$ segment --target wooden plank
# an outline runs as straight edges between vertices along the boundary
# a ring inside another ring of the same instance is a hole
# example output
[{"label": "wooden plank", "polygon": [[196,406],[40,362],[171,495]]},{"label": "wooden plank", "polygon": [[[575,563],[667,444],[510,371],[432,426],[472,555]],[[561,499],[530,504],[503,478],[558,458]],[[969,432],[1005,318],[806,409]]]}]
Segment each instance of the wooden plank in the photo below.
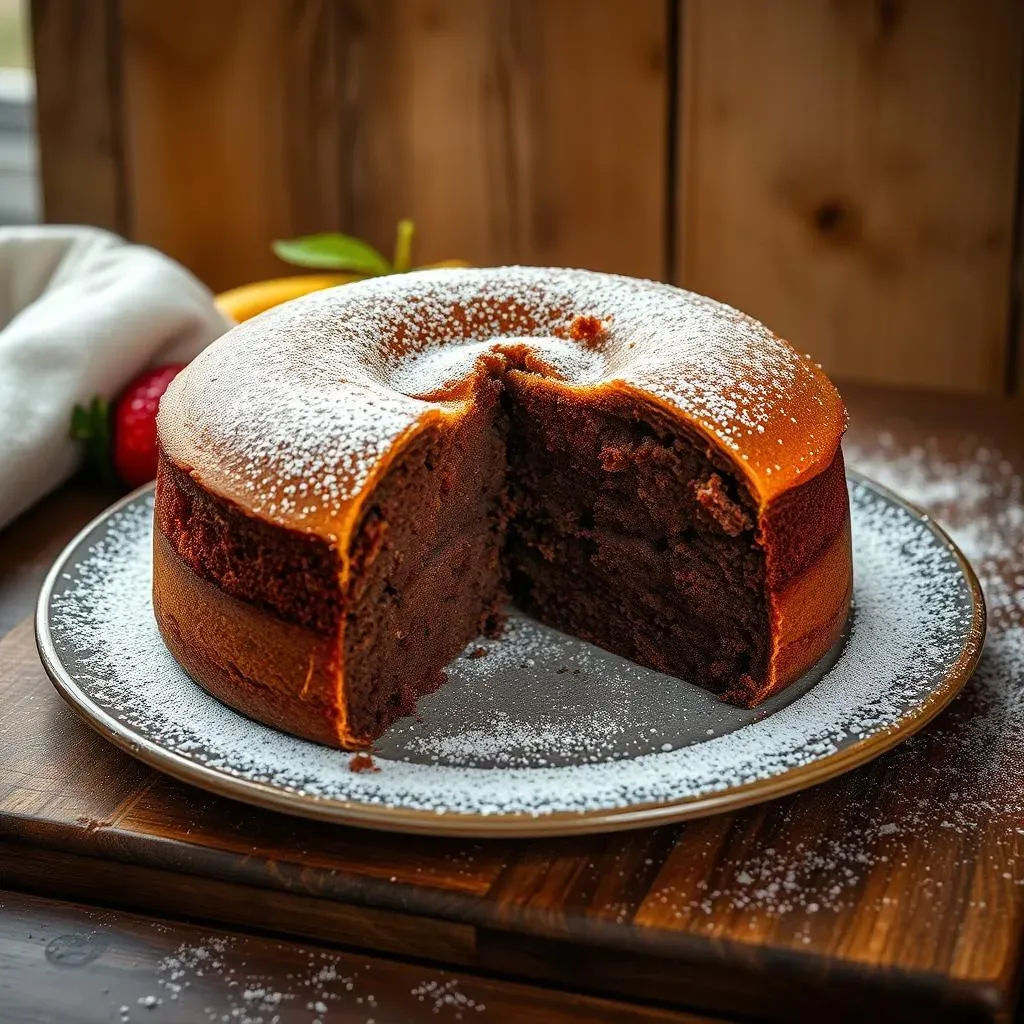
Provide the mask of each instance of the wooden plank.
[{"label": "wooden plank", "polygon": [[0,842],[0,877],[3,887],[90,903],[95,903],[227,926],[264,930],[304,939],[340,943],[376,952],[473,967],[476,961],[476,930],[469,925],[343,902],[305,893],[300,884],[288,892],[235,883],[229,880],[33,846]]},{"label": "wooden plank", "polygon": [[1018,401],[1024,403],[1024,112],[1022,112],[1021,133],[1019,141],[1017,177],[1016,214],[1016,227],[1010,285],[1011,299],[1011,327],[1013,334],[1010,339],[1011,346],[1007,361],[1008,393],[1016,397]]},{"label": "wooden plank", "polygon": [[515,3],[482,3],[472,0],[350,0],[339,23],[346,138],[346,224],[387,251],[397,218],[412,215],[420,228],[419,258],[425,262],[458,255],[480,265],[513,262],[581,266],[657,278],[665,273],[666,64],[666,5],[660,0],[636,0],[626,16],[619,0],[519,0]]},{"label": "wooden plank", "polygon": [[0,1004],[7,1024],[90,1024],[113,1021],[234,1020],[308,1024],[315,1020],[358,1022],[485,1020],[497,1024],[527,1020],[556,1024],[713,1024],[708,1018],[553,991],[505,981],[236,932],[230,932],[0,891]]},{"label": "wooden plank", "polygon": [[86,223],[124,233],[128,229],[122,151],[120,93],[120,42],[116,0],[31,0],[31,18],[34,61],[37,74],[36,105],[42,191],[45,219],[53,223]]},{"label": "wooden plank", "polygon": [[682,256],[681,283],[743,308],[811,353],[840,378],[993,394],[1002,391],[1008,328],[1008,292],[1020,115],[1024,6],[1012,0],[899,0],[883,3],[799,0],[777,5],[755,0],[692,0],[684,5],[681,141],[683,184],[677,235]]},{"label": "wooden plank", "polygon": [[4,529],[0,556],[0,637],[4,636],[30,613],[42,581],[54,559],[79,530],[120,495],[116,488],[79,477],[44,498]]},{"label": "wooden plank", "polygon": [[1016,357],[1017,366],[1014,376],[1014,388],[1013,393],[1020,402],[1024,403],[1024,328],[1020,330],[1017,344]]},{"label": "wooden plank", "polygon": [[334,6],[329,0],[262,0],[256,5],[243,0],[187,0],[171,5],[152,4],[146,0],[122,0],[126,159],[133,236],[176,257],[216,290],[286,271],[269,249],[271,240],[339,226],[339,135],[335,113]]}]

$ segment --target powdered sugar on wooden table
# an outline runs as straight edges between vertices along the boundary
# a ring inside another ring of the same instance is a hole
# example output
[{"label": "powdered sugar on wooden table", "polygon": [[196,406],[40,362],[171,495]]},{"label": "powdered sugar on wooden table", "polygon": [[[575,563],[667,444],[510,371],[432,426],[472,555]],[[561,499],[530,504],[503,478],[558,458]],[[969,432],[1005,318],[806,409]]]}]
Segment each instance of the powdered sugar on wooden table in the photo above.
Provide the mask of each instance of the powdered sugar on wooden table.
[{"label": "powdered sugar on wooden table", "polygon": [[[303,801],[345,802],[361,807],[395,807],[441,815],[536,816],[623,808],[689,799],[762,780],[825,757],[856,741],[894,727],[926,701],[962,649],[971,621],[969,594],[953,556],[929,526],[861,483],[852,484],[857,612],[848,645],[835,665],[813,690],[765,714],[729,710],[695,687],[642,669],[520,618],[501,641],[474,641],[467,652],[484,645],[486,657],[456,659],[448,682],[423,707],[422,722],[406,720],[381,743],[376,773],[352,773],[348,755],[278,733],[233,713],[190,681],[165,649],[153,620],[150,601],[151,496],[136,499],[116,513],[67,566],[52,598],[51,623],[57,653],[87,697],[138,739],[225,776],[262,783]],[[622,693],[618,705],[586,698],[589,683],[602,694]],[[519,682],[518,691],[507,685],[510,672]]]},{"label": "powdered sugar on wooden table", "polygon": [[251,960],[252,943],[247,936],[220,932],[183,943],[156,962],[151,992],[119,1006],[118,1019],[125,1024],[133,1022],[189,1021],[205,1024],[278,1024],[284,1018],[309,1024],[325,1024],[342,1018],[355,1024],[385,1024],[407,1015],[409,1003],[422,1004],[439,1022],[486,1021],[487,1003],[465,991],[463,983],[443,970],[424,968],[422,980],[411,979],[398,988],[387,962],[362,961],[327,950],[290,946],[282,950],[294,967],[286,974],[279,969],[265,974]]}]

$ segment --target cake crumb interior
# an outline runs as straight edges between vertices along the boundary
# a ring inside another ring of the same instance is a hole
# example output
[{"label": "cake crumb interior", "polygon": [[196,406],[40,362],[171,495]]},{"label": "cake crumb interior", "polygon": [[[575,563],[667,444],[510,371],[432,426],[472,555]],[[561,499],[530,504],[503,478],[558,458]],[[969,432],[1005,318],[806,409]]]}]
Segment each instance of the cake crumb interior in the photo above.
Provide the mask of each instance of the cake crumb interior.
[{"label": "cake crumb interior", "polygon": [[478,634],[494,626],[507,599],[545,623],[650,667],[726,694],[745,676],[764,677],[769,630],[764,598],[764,556],[755,539],[756,510],[748,493],[726,464],[696,436],[623,399],[583,402],[539,373],[491,364],[477,383],[473,411],[451,430],[430,429],[393,461],[365,507],[353,544],[343,632],[347,730],[369,742],[444,681],[444,667]]}]

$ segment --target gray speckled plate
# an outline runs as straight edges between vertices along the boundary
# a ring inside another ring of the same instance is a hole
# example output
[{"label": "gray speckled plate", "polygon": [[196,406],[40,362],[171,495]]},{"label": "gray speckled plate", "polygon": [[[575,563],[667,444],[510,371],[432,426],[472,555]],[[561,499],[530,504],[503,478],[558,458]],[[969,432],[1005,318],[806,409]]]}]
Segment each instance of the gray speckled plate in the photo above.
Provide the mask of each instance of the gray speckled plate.
[{"label": "gray speckled plate", "polygon": [[381,740],[373,753],[378,772],[351,772],[350,755],[286,735],[247,719],[212,698],[180,669],[161,641],[151,610],[152,489],[145,488],[112,507],[80,533],[58,560],[44,585],[37,612],[37,636],[43,664],[60,693],[96,729],[130,753],[172,775],[218,793],[291,813],[369,827],[440,834],[525,835],[604,831],[696,817],[779,796],[815,784],[871,759],[923,726],[953,698],[976,666],[986,628],[983,600],[971,567],[938,526],[879,485],[850,474],[855,565],[855,607],[844,641],[805,678],[754,710],[732,708],[694,685],[645,669],[514,613],[502,639],[474,641],[449,668],[449,683],[421,703],[419,717],[401,720]]}]

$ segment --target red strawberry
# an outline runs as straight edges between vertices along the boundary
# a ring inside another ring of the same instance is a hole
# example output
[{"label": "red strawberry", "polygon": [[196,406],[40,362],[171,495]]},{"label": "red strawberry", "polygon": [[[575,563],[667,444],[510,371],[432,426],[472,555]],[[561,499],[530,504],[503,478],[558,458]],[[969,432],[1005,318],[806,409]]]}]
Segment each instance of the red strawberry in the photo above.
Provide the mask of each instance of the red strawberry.
[{"label": "red strawberry", "polygon": [[85,441],[89,460],[108,481],[115,475],[127,486],[136,487],[155,478],[157,463],[156,417],[161,396],[185,364],[170,364],[143,372],[128,384],[113,406],[112,414],[108,402],[96,396],[87,408],[76,404],[71,421],[71,437]]}]

